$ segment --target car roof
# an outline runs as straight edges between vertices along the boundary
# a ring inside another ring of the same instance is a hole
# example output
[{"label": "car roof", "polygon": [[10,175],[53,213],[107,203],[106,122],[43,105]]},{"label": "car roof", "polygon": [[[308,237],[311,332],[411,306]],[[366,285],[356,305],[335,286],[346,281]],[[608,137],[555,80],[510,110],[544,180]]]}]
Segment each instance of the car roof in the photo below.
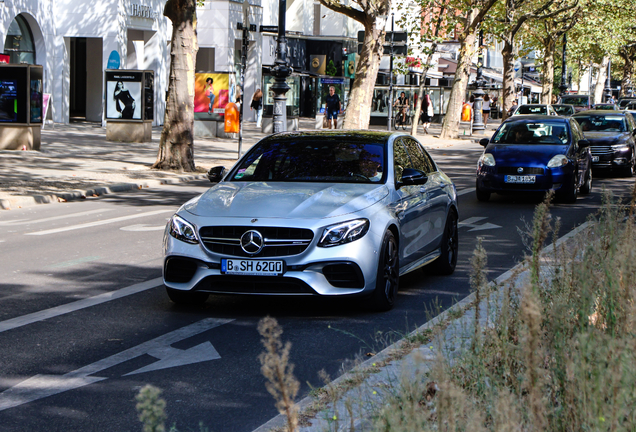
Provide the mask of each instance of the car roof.
[{"label": "car roof", "polygon": [[548,120],[553,122],[555,121],[568,122],[569,120],[568,118],[560,116],[548,115],[532,114],[527,115],[519,116],[514,116],[510,117],[504,121],[504,123],[513,122],[524,122],[544,120]]},{"label": "car roof", "polygon": [[588,110],[577,113],[572,117],[575,117],[591,115],[625,115],[625,112],[621,110],[595,110],[591,109],[593,110]]},{"label": "car roof", "polygon": [[371,130],[318,130],[314,131],[294,131],[282,132],[265,137],[262,141],[273,139],[276,140],[293,140],[301,138],[313,138],[322,139],[339,138],[349,140],[367,140],[377,142],[386,142],[392,136],[398,136],[402,135],[409,136],[405,133]]}]

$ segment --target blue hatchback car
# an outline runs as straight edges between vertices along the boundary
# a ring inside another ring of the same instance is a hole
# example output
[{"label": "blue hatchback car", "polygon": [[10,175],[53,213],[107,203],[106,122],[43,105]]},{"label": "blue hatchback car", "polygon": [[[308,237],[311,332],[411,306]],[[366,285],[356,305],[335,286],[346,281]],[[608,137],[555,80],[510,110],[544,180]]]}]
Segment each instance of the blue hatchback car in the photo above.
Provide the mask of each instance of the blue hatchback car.
[{"label": "blue hatchback car", "polygon": [[592,187],[592,180],[590,143],[586,140],[578,123],[571,118],[539,115],[530,116],[512,117],[502,123],[491,139],[484,138],[479,143],[486,148],[478,162],[476,184],[476,194],[479,201],[488,201],[492,193],[505,194],[515,194],[527,192],[545,192],[554,190],[558,198],[566,202],[576,202],[578,193],[589,194]]}]

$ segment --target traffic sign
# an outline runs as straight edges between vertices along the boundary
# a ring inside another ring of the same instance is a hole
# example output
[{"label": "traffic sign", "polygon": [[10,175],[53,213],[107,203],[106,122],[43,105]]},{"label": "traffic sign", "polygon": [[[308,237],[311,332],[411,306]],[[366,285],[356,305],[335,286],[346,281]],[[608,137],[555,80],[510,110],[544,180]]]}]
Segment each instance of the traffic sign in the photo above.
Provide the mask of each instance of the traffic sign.
[{"label": "traffic sign", "polygon": [[[389,32],[391,31],[385,33],[385,43],[391,43],[391,33],[393,33],[393,43],[396,44],[405,43],[408,38],[407,32],[400,31],[398,32]],[[358,31],[358,42],[360,43],[364,42],[365,30]]]},{"label": "traffic sign", "polygon": [[270,25],[261,25],[260,28],[260,32],[265,32],[278,33],[279,29],[278,26]]},{"label": "traffic sign", "polygon": [[[398,45],[394,44],[393,47],[393,55],[407,55],[408,51],[408,46],[406,45]],[[391,46],[389,45],[384,45],[383,55],[390,55],[391,53]],[[363,44],[358,44],[358,51],[357,49],[358,54],[361,54],[362,50]]]}]

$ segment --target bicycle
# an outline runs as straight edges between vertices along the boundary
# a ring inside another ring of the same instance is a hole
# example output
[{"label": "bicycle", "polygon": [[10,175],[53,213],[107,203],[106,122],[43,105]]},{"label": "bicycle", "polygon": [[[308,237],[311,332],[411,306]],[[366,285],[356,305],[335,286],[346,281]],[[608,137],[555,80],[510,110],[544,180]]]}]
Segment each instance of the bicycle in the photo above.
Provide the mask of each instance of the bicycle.
[{"label": "bicycle", "polygon": [[411,124],[411,117],[407,111],[402,112],[401,107],[397,105],[397,108],[393,115],[392,124],[393,130],[398,130],[400,126],[405,131]]}]

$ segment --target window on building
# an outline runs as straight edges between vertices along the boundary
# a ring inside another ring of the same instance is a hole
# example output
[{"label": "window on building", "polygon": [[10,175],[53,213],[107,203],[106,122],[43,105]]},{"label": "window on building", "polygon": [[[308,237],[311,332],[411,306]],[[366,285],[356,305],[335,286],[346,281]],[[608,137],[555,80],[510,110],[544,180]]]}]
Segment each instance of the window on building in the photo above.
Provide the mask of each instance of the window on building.
[{"label": "window on building", "polygon": [[207,73],[215,71],[215,49],[213,48],[200,47],[197,53],[195,69],[197,73]]},{"label": "window on building", "polygon": [[35,50],[33,42],[33,37],[29,26],[24,17],[18,15],[10,25],[7,31],[4,48],[5,54],[10,54],[10,63],[15,64],[35,64]]}]

